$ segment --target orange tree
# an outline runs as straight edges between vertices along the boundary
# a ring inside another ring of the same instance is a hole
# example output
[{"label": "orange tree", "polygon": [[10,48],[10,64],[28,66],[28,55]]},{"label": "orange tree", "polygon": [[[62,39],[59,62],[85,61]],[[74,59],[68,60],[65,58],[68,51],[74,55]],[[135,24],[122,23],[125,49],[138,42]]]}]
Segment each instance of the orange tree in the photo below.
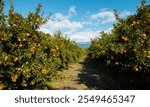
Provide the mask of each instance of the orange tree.
[{"label": "orange tree", "polygon": [[108,66],[109,65],[114,66],[118,66],[123,68],[127,70],[130,70],[136,72],[140,72],[145,73],[149,75],[150,73],[150,5],[145,5],[146,0],[142,0],[141,6],[137,8],[137,13],[133,15],[129,15],[126,19],[121,19],[116,11],[115,10],[115,15],[118,22],[115,25],[114,23],[114,28],[113,28],[111,33],[110,34],[102,32],[101,33],[101,37],[97,38],[93,40],[89,49],[89,54],[92,58],[97,59],[104,59]]},{"label": "orange tree", "polygon": [[[14,7],[12,2],[10,2],[10,7],[9,14],[5,15],[3,11],[4,5],[4,1],[0,0],[0,55],[0,89],[33,89],[40,86],[45,84],[47,80],[52,78],[53,74],[55,74],[60,68],[64,68],[68,66],[69,63],[76,62],[80,56],[82,52],[81,53],[82,49],[78,47],[75,43],[66,38],[62,37],[61,33],[57,33],[53,36],[38,31],[38,29],[42,24],[46,23],[49,18],[43,18],[43,14],[40,14],[41,7],[41,3],[36,9],[35,13],[30,12],[28,16],[24,18],[21,14],[14,12]],[[73,48],[74,50],[70,49]]]}]

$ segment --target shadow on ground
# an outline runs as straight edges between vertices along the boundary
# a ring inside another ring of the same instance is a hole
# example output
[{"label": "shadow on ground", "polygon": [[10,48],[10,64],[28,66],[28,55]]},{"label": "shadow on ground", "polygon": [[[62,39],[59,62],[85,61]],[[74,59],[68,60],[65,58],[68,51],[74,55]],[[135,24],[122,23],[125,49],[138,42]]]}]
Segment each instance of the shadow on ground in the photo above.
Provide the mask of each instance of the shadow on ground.
[{"label": "shadow on ground", "polygon": [[131,72],[127,71],[120,71],[117,69],[116,71],[116,68],[110,68],[106,67],[103,63],[98,63],[97,61],[93,61],[89,58],[86,58],[84,62],[78,62],[84,65],[83,66],[81,73],[78,76],[78,82],[86,85],[89,89],[100,90],[132,90],[137,89],[135,90],[140,90],[145,89],[143,90],[150,89],[150,84],[144,81],[141,81],[141,77],[138,75],[132,74]]}]

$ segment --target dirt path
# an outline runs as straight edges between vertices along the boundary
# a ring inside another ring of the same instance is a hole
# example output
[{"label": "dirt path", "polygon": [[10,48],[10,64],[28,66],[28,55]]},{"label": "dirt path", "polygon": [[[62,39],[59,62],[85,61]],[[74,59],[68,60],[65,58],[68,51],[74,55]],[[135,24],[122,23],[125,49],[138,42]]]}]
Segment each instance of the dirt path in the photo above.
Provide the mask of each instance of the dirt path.
[{"label": "dirt path", "polygon": [[[119,88],[118,83],[119,85],[118,80],[117,80],[107,73],[107,69],[102,66],[96,64],[89,59],[87,58],[80,60],[78,63],[74,64],[71,65],[68,70],[65,70],[60,73],[66,78],[62,80],[56,80],[52,81],[49,85],[52,89],[61,90],[66,90],[70,89],[77,90],[87,90],[104,89],[110,89]],[[112,83],[113,81],[113,85]]]},{"label": "dirt path", "polygon": [[[65,79],[61,80],[55,80],[49,83],[48,85],[50,88],[48,89],[61,90],[110,90],[130,89],[150,89],[150,87],[147,87],[148,85],[142,83],[136,80],[136,78],[133,79],[132,75],[125,72],[126,73],[122,74],[122,71],[118,71],[114,69],[108,68],[102,64],[100,64],[95,61],[91,61],[91,59],[87,58],[80,60],[79,62],[70,66],[69,69],[63,71],[59,74],[65,77]],[[129,76],[131,75],[131,79]]]},{"label": "dirt path", "polygon": [[80,75],[83,68],[83,64],[81,63],[85,60],[80,60],[79,63],[73,64],[69,67],[70,68],[61,72],[62,76],[63,76],[66,78],[62,80],[58,80],[52,81],[52,83],[50,85],[52,89],[59,89],[59,90],[63,89],[63,90],[67,89],[80,90],[85,90],[89,88],[85,85],[87,84],[79,83],[78,79],[79,81],[79,75]]}]

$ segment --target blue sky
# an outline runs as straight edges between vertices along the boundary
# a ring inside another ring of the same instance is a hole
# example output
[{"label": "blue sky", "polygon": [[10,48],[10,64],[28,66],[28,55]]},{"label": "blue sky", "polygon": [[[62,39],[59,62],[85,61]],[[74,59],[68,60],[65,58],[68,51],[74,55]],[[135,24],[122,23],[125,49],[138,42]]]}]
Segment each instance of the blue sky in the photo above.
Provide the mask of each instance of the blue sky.
[{"label": "blue sky", "polygon": [[[98,36],[100,31],[102,31],[109,32],[112,28],[113,23],[116,23],[115,18],[113,14],[113,10],[115,9],[119,12],[121,17],[125,18],[127,15],[134,14],[138,5],[140,5],[140,0],[12,0],[14,3],[15,7],[15,11],[20,13],[24,15],[25,16],[27,15],[29,11],[35,11],[36,6],[37,8],[38,3],[42,3],[43,6],[41,10],[45,12],[45,15],[49,15],[47,14],[52,13],[51,19],[45,25],[41,26],[40,30],[46,32],[44,33],[48,33],[52,34],[57,31],[59,30],[65,35],[71,39],[77,42],[89,42],[90,38],[94,38]],[[5,0],[5,11],[7,14],[9,7],[9,0]],[[150,0],[147,0],[147,4],[149,4]]]}]

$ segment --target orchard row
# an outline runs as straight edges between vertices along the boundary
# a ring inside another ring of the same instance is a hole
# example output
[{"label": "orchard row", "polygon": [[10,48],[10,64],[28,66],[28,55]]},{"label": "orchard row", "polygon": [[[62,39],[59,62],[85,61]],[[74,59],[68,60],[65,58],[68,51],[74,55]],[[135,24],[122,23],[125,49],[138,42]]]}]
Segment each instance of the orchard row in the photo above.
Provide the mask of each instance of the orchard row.
[{"label": "orchard row", "polygon": [[98,59],[104,61],[108,66],[121,68],[127,71],[143,73],[150,76],[150,5],[146,5],[145,2],[145,0],[142,0],[141,6],[137,8],[137,10],[135,14],[134,15],[130,15],[126,18],[120,18],[117,12],[115,10],[115,14],[117,21],[117,22],[114,26],[111,32],[112,33],[106,33],[102,32],[99,38],[94,39],[93,38],[92,43],[89,49],[89,55],[94,59]]},{"label": "orchard row", "polygon": [[46,34],[38,30],[41,25],[45,23],[46,23],[49,18],[44,18],[43,13],[42,15],[40,11],[41,9],[41,5],[38,6],[35,13],[30,12],[28,16],[24,18],[21,14],[14,12],[14,7],[12,2],[10,2],[10,7],[9,14],[5,15],[3,11],[4,7],[4,1],[2,0],[0,2],[0,58],[0,89],[33,89],[40,86],[44,85],[47,80],[50,80],[56,76],[57,76],[58,69],[59,70],[63,68],[67,68],[69,64],[78,61],[78,59],[82,56],[83,52],[83,50],[77,46],[77,44],[62,36],[60,32],[58,32],[53,35]]}]

